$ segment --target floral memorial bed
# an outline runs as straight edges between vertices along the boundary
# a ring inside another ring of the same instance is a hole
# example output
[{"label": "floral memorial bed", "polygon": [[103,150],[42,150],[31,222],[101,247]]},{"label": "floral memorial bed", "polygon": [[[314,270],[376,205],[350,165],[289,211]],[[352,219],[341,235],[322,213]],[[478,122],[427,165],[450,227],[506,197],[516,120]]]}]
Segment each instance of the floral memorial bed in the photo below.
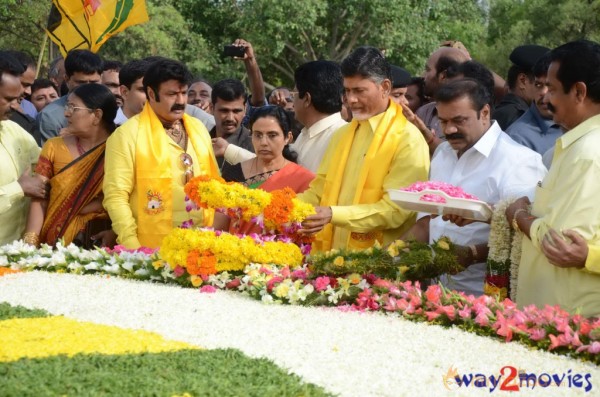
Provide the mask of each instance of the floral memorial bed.
[{"label": "floral memorial bed", "polygon": [[[435,283],[425,288],[417,281],[462,269],[453,252],[453,243],[445,237],[432,244],[397,241],[385,247],[376,246],[364,251],[335,250],[302,258],[309,251],[307,242],[296,235],[299,222],[311,209],[297,205],[292,193],[280,192],[270,197],[234,195],[228,215],[248,218],[264,224],[271,232],[262,235],[238,236],[206,229],[176,229],[165,239],[160,250],[83,250],[74,246],[34,247],[18,241],[0,248],[0,301],[12,306],[0,308],[0,330],[11,343],[0,346],[0,372],[11,394],[20,395],[27,373],[37,368],[50,385],[45,394],[65,394],[107,386],[109,390],[128,380],[119,376],[119,369],[129,373],[129,361],[104,363],[106,354],[136,356],[134,368],[149,368],[132,376],[133,389],[124,386],[125,395],[141,385],[148,374],[165,373],[150,389],[161,395],[417,395],[436,395],[460,389],[460,395],[524,390],[529,395],[595,394],[599,376],[600,320],[569,314],[557,307],[518,309],[512,300],[499,296],[508,291],[506,274],[510,252],[503,249],[492,255],[491,272],[487,279],[489,295],[476,298],[442,288]],[[222,182],[198,179],[188,195],[194,200],[190,207],[213,208],[222,204],[228,195]],[[46,350],[22,340],[22,330],[49,329],[75,329],[54,338],[71,347],[57,350],[45,358],[29,353]],[[138,349],[133,342],[130,350],[119,350],[121,334],[146,332]],[[13,314],[30,312],[15,305],[46,311],[25,317],[42,317],[33,326]],[[95,377],[89,369],[98,360],[113,371]],[[52,375],[64,367],[77,374],[66,382]],[[101,338],[77,349],[84,334]],[[118,350],[94,350],[94,346],[107,346],[106,336]],[[213,204],[199,198],[201,189],[208,189],[202,197],[219,197]],[[196,371],[206,376],[187,377],[180,374]],[[512,235],[498,240],[510,245]],[[50,315],[66,316],[53,320],[43,319]],[[242,196],[251,204],[239,204]]]}]

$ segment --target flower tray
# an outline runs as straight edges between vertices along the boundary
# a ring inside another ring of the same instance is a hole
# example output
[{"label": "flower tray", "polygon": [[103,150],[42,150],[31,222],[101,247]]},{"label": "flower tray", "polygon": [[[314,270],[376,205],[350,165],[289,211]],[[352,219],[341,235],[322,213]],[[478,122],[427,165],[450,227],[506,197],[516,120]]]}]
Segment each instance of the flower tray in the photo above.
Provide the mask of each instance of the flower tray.
[{"label": "flower tray", "polygon": [[468,219],[487,222],[491,219],[492,213],[491,207],[483,201],[451,197],[445,192],[438,190],[423,190],[419,192],[412,192],[400,190],[394,190],[390,189],[388,192],[391,200],[403,209],[440,215],[456,215]]}]

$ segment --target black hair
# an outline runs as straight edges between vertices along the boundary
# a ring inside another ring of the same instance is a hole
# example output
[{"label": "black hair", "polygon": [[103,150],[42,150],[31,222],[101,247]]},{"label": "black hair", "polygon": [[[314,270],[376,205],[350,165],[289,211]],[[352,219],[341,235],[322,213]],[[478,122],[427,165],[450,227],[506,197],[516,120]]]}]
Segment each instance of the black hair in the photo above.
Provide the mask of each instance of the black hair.
[{"label": "black hair", "polygon": [[152,63],[148,68],[143,79],[143,85],[148,97],[148,88],[152,89],[155,94],[156,101],[160,102],[159,93],[159,86],[163,83],[170,80],[175,80],[184,85],[189,85],[189,83],[192,79],[192,75],[186,66],[182,63],[178,61],[170,59],[162,58]]},{"label": "black hair", "polygon": [[103,64],[103,71],[108,71],[113,70],[119,72],[122,67],[123,67],[123,63],[119,61],[113,60],[105,60]]},{"label": "black hair", "polygon": [[482,64],[478,62],[470,60],[449,67],[446,72],[446,77],[451,78],[461,76],[479,81],[488,91],[490,95],[490,106],[494,103],[494,91],[495,85],[493,76],[490,70]]},{"label": "black hair", "polygon": [[386,79],[391,80],[391,68],[381,51],[373,47],[367,46],[363,46],[356,49],[343,60],[341,64],[341,72],[344,77],[350,77],[358,75],[371,79],[379,83]]},{"label": "black hair", "polygon": [[65,72],[67,77],[72,75],[77,72],[85,74],[93,74],[95,73],[102,74],[104,64],[101,58],[96,54],[88,50],[77,50],[79,49],[69,51],[65,59],[64,64]]},{"label": "black hair", "polygon": [[9,74],[18,77],[22,75],[26,70],[22,63],[18,61],[15,57],[11,55],[9,51],[0,51],[0,84],[2,84],[2,77],[4,73]]},{"label": "black hair", "polygon": [[577,82],[582,82],[586,85],[587,91],[587,95],[594,103],[600,103],[600,44],[586,40],[578,40],[559,46],[551,51],[550,61],[558,63],[557,78],[561,83],[565,93],[568,93]]},{"label": "black hair", "polygon": [[101,74],[103,70],[103,60],[97,55],[88,50],[83,50],[78,49],[69,51],[65,59],[64,65],[67,78],[75,73],[79,72],[87,75],[96,73]]},{"label": "black hair", "polygon": [[125,64],[120,68],[119,73],[119,84],[125,86],[129,89],[131,89],[133,83],[139,79],[143,78],[149,67],[151,63],[145,59],[140,60],[133,60]]},{"label": "black hair", "polygon": [[74,95],[81,99],[85,106],[93,110],[98,109],[102,109],[102,124],[110,134],[115,130],[114,120],[116,116],[118,107],[115,96],[112,93],[107,87],[101,84],[84,84],[75,88],[69,95]]},{"label": "black hair", "polygon": [[443,72],[447,71],[450,67],[455,67],[461,63],[454,58],[446,56],[440,56],[437,61],[435,66],[436,72],[436,76]]},{"label": "black hair", "polygon": [[408,86],[415,85],[417,86],[417,95],[419,99],[421,104],[423,104],[426,102],[424,92],[424,88],[425,82],[423,77],[418,76],[416,77],[412,77],[411,81]]},{"label": "black hair", "polygon": [[341,111],[342,103],[342,97],[344,89],[343,84],[343,78],[340,66],[334,62],[321,60],[304,63],[295,70],[294,78],[299,97],[303,98],[308,92],[311,97],[311,103],[318,112],[326,114],[333,114]]},{"label": "black hair", "polygon": [[439,103],[449,103],[463,97],[468,97],[477,113],[479,118],[479,113],[487,103],[489,105],[491,101],[491,95],[486,87],[476,79],[466,78],[443,84],[435,95],[435,101]]},{"label": "black hair", "polygon": [[538,59],[534,65],[532,69],[532,74],[533,72],[534,77],[543,77],[547,76],[548,69],[550,64],[550,60],[551,52],[549,51]]},{"label": "black hair", "polygon": [[211,100],[213,105],[215,105],[218,99],[229,102],[242,98],[245,102],[247,98],[246,90],[242,82],[236,79],[225,79],[219,81],[212,87]]},{"label": "black hair", "polygon": [[32,94],[36,91],[40,89],[49,88],[54,88],[58,95],[59,93],[58,87],[50,80],[48,79],[38,78],[40,79],[35,79],[32,85],[31,86],[31,90]]},{"label": "black hair", "polygon": [[[273,105],[263,106],[252,113],[249,122],[249,126],[251,130],[256,121],[261,118],[272,117],[277,121],[283,132],[284,138],[286,138],[288,133],[292,131],[293,125],[293,116],[289,113],[279,106]],[[289,144],[286,144],[283,149],[283,157],[288,160],[296,163],[298,155],[296,152],[290,149]]]},{"label": "black hair", "polygon": [[37,65],[32,56],[27,53],[21,51],[11,50],[5,51],[23,65],[24,69],[26,70],[29,68],[36,70],[37,69]]},{"label": "black hair", "polygon": [[534,76],[531,70],[523,68],[513,64],[509,69],[507,74],[507,78],[506,82],[510,90],[515,90],[519,74],[524,74],[531,82],[534,80]]}]

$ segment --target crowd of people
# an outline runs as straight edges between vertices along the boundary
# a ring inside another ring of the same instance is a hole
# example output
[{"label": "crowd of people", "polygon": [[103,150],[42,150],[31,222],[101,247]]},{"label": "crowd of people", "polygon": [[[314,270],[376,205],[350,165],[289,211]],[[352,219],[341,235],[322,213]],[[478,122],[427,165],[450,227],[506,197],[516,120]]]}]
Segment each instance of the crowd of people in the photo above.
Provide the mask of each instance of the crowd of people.
[{"label": "crowd of people", "polygon": [[194,224],[239,233],[256,233],[256,225],[204,210],[186,211],[184,185],[197,175],[213,176],[267,191],[289,187],[303,200],[314,205],[317,212],[303,221],[301,233],[315,236],[313,250],[364,249],[405,237],[429,243],[447,235],[452,240],[465,271],[440,278],[450,288],[478,295],[483,293],[490,225],[452,215],[438,216],[406,210],[391,201],[387,191],[429,180],[450,183],[492,205],[504,200],[515,200],[506,211],[507,222],[524,234],[517,293],[518,305],[556,305],[590,316],[600,316],[600,207],[593,204],[600,189],[595,183],[600,170],[600,156],[595,142],[600,140],[600,44],[582,39],[553,49],[527,44],[513,49],[506,80],[473,59],[460,42],[445,42],[428,57],[422,77],[413,76],[400,66],[391,65],[380,50],[367,46],[358,47],[340,63],[324,60],[311,61],[296,67],[293,86],[274,88],[268,95],[253,45],[239,38],[233,44],[241,49],[237,59],[245,65],[247,86],[234,77],[212,83],[196,77],[180,61],[155,56],[124,63],[103,59],[88,50],[73,50],[50,64],[47,78],[37,78],[36,64],[26,53],[0,50],[0,245],[20,239],[33,245],[75,242],[85,247],[122,245],[130,249],[158,246],[169,231],[192,218]]}]

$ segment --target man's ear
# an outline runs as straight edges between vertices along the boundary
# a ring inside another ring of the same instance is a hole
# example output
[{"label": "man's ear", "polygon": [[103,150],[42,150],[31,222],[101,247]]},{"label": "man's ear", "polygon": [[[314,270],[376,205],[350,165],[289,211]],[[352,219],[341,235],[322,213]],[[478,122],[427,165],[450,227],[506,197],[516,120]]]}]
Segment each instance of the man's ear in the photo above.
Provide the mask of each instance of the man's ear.
[{"label": "man's ear", "polygon": [[491,111],[490,105],[486,103],[480,111],[481,118],[490,119]]},{"label": "man's ear", "polygon": [[127,97],[129,90],[125,85],[120,85],[119,88],[119,92],[122,98],[123,97],[125,99]]},{"label": "man's ear", "polygon": [[156,100],[156,94],[153,89],[152,87],[147,87],[146,90],[146,94],[148,98],[148,99],[152,99],[154,102],[158,102]]},{"label": "man's ear", "polygon": [[310,93],[308,92],[306,92],[304,96],[304,98],[300,98],[303,102],[303,106],[306,108],[311,106],[312,102],[312,98]]},{"label": "man's ear", "polygon": [[529,77],[524,73],[519,73],[517,77],[518,87],[524,89],[529,81],[530,81]]},{"label": "man's ear", "polygon": [[382,88],[384,92],[385,97],[388,97],[390,93],[392,88],[392,84],[390,80],[388,79],[384,79],[381,84]]},{"label": "man's ear", "polygon": [[438,72],[437,77],[436,75],[439,84],[444,84],[443,82],[447,79],[447,75],[446,70],[444,70],[439,73]]},{"label": "man's ear", "polygon": [[574,90],[575,95],[575,99],[577,103],[582,103],[585,99],[587,96],[587,87],[585,83],[583,82],[576,82],[572,88],[572,90]]}]

